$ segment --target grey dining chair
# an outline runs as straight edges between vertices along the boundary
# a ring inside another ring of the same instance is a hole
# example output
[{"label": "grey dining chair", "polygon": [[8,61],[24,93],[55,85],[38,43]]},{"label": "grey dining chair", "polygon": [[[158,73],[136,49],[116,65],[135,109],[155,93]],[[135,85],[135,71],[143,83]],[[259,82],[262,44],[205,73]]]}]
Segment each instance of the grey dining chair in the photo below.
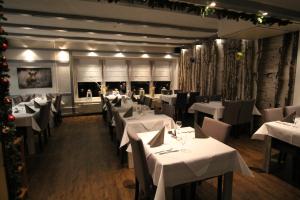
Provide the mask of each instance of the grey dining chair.
[{"label": "grey dining chair", "polygon": [[190,92],[190,94],[188,102],[188,108],[193,105],[196,101],[196,97],[199,96],[200,92]]},{"label": "grey dining chair", "polygon": [[54,117],[55,125],[57,126],[62,122],[61,107],[61,103],[62,95],[60,94],[56,96],[54,103],[54,107],[56,111],[55,113],[54,111]]},{"label": "grey dining chair", "polygon": [[209,97],[210,101],[221,101],[222,99],[222,95],[213,95]]},{"label": "grey dining chair", "polygon": [[242,104],[242,102],[240,101],[224,101],[223,103],[224,109],[223,113],[223,117],[222,121],[228,124],[232,125],[236,125],[240,122],[238,120]]},{"label": "grey dining chair", "polygon": [[146,159],[143,143],[139,137],[135,134],[131,133],[128,133],[130,144],[131,144],[132,152],[134,166],[135,178],[136,182],[135,195],[135,200],[144,199],[154,199],[155,189],[151,175],[150,175]]},{"label": "grey dining chair", "polygon": [[106,121],[108,125],[109,129],[110,136],[112,141],[114,140],[113,126],[113,122],[112,118],[113,118],[112,106],[109,100],[109,99],[106,98],[106,106],[107,108]]},{"label": "grey dining chair", "polygon": [[162,104],[162,111],[161,109],[162,114],[164,114],[172,118],[173,119],[175,119],[175,107],[171,105],[167,104]]},{"label": "grey dining chair", "polygon": [[189,93],[183,92],[181,93],[177,93],[177,95],[175,105],[176,120],[182,120],[183,118],[184,113],[185,113],[188,101],[187,100],[187,94]]},{"label": "grey dining chair", "polygon": [[298,106],[286,106],[285,109],[285,115],[287,116],[295,112],[296,112],[296,115],[299,116],[300,116],[300,105],[296,105]]},{"label": "grey dining chair", "polygon": [[202,129],[206,135],[210,136],[217,140],[222,141],[220,142],[226,143],[226,140],[230,132],[231,126],[231,125],[225,123],[211,118],[205,117],[203,122]]},{"label": "grey dining chair", "polygon": [[238,119],[238,124],[243,126],[247,126],[251,128],[248,129],[250,135],[252,134],[253,120],[253,109],[255,104],[255,100],[243,100],[242,103]]},{"label": "grey dining chair", "polygon": [[265,122],[277,121],[281,120],[279,121],[283,120],[284,117],[283,112],[283,108],[271,108],[267,109],[264,109],[263,114],[263,118]]},{"label": "grey dining chair", "polygon": [[47,102],[46,104],[41,105],[40,110],[38,114],[34,116],[36,120],[38,125],[39,125],[40,131],[34,131],[38,137],[40,150],[43,150],[43,144],[42,137],[44,137],[44,143],[47,143],[47,138],[49,134],[50,136],[50,128],[49,126],[50,116],[51,102]]},{"label": "grey dining chair", "polygon": [[127,146],[124,147],[120,149],[119,147],[123,136],[124,130],[124,125],[122,120],[118,111],[113,111],[113,115],[115,123],[116,140],[117,146],[116,144],[117,150],[117,154],[120,155],[120,160],[122,165],[126,160],[126,152]]}]

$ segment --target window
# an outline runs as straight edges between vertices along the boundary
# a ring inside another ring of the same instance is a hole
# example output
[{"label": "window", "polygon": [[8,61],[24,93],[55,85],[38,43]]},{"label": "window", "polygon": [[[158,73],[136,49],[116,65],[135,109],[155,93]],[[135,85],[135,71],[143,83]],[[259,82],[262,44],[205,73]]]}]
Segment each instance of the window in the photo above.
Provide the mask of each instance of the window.
[{"label": "window", "polygon": [[91,90],[92,94],[92,97],[99,97],[99,92],[101,87],[101,83],[99,82],[78,82],[78,97],[81,98],[87,97],[87,91],[90,90]]},{"label": "window", "polygon": [[145,90],[145,94],[149,94],[149,90],[150,82],[148,81],[132,81],[131,84],[131,89],[137,96],[139,93],[140,88],[143,88]]},{"label": "window", "polygon": [[154,81],[153,84],[155,88],[155,94],[161,94],[161,89],[166,88],[164,89],[170,90],[170,83],[172,82],[168,81]]},{"label": "window", "polygon": [[126,82],[124,81],[122,82],[106,82],[106,86],[109,93],[110,92],[116,89],[118,89],[120,93],[121,93],[125,94],[126,92]]}]

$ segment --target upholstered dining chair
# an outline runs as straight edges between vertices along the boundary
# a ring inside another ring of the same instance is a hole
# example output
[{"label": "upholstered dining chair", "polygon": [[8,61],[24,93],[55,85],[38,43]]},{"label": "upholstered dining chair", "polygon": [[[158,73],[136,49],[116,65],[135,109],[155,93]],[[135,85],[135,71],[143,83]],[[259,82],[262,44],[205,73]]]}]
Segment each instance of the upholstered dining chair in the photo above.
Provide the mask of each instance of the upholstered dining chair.
[{"label": "upholstered dining chair", "polygon": [[[230,132],[231,126],[231,125],[225,123],[211,118],[205,117],[203,122],[202,129],[205,134],[223,143],[226,143],[226,140]],[[222,175],[220,176],[218,176],[218,196],[217,200],[222,199],[222,185],[223,179]],[[197,182],[195,182],[191,184],[192,190],[192,195],[195,196],[196,186],[197,186]]]},{"label": "upholstered dining chair", "polygon": [[184,115],[187,105],[187,93],[185,92],[181,92],[183,93],[177,93],[177,95],[175,105],[176,120],[181,120],[183,117],[183,113]]},{"label": "upholstered dining chair", "polygon": [[145,97],[145,101],[144,105],[147,105],[150,109],[152,105],[152,98],[149,97]]},{"label": "upholstered dining chair", "polygon": [[209,96],[196,96],[196,102],[201,103],[208,103],[209,101]]},{"label": "upholstered dining chair", "polygon": [[286,106],[285,109],[285,115],[287,116],[295,112],[296,112],[296,115],[299,116],[300,116],[300,105],[296,105],[298,106]]},{"label": "upholstered dining chair", "polygon": [[240,122],[238,120],[242,104],[242,102],[240,101],[224,101],[223,103],[224,109],[223,113],[223,117],[222,121],[228,124],[232,125],[236,125]]},{"label": "upholstered dining chair", "polygon": [[222,95],[213,95],[209,97],[210,99],[210,101],[221,101],[222,99]]},{"label": "upholstered dining chair", "polygon": [[113,127],[113,122],[112,118],[113,118],[112,106],[109,100],[109,99],[106,98],[106,104],[107,110],[106,121],[108,125],[109,129],[109,130],[110,135],[112,142],[114,138]]},{"label": "upholstered dining chair", "polygon": [[226,143],[226,140],[230,132],[231,125],[228,124],[221,121],[206,117],[205,117],[203,122],[202,129],[206,135],[214,138],[215,139],[220,141],[221,142]]},{"label": "upholstered dining chair", "polygon": [[117,146],[116,144],[117,150],[117,154],[120,155],[121,164],[125,163],[126,153],[127,146],[124,147],[120,149],[119,147],[123,136],[124,130],[124,125],[122,120],[118,111],[113,111],[113,115],[115,123],[116,140]]},{"label": "upholstered dining chair", "polygon": [[172,118],[173,119],[175,119],[175,107],[171,105],[164,103],[162,105],[162,111],[161,109],[162,114],[164,114]]},{"label": "upholstered dining chair", "polygon": [[189,95],[190,93],[188,103],[188,108],[193,105],[196,101],[196,97],[199,96],[200,92],[190,92]]},{"label": "upholstered dining chair", "polygon": [[13,100],[14,105],[16,105],[22,102],[22,97],[19,95],[12,97],[12,102]]},{"label": "upholstered dining chair", "polygon": [[42,137],[44,137],[44,143],[47,143],[47,138],[50,131],[49,123],[50,119],[51,102],[49,101],[45,104],[41,105],[40,109],[39,114],[34,116],[36,120],[38,125],[39,125],[40,131],[34,131],[38,137],[39,144],[40,150],[43,150],[43,144]]},{"label": "upholstered dining chair", "polygon": [[55,125],[57,126],[62,122],[61,109],[61,103],[62,95],[60,94],[56,96],[54,103],[54,107],[56,111],[55,113],[54,111],[54,117]]},{"label": "upholstered dining chair", "polygon": [[151,175],[150,175],[147,163],[143,143],[139,137],[135,134],[131,133],[128,133],[130,144],[131,144],[134,167],[134,169],[136,182],[135,195],[135,200],[143,199],[147,199],[151,200],[154,198],[155,190],[155,189]]},{"label": "upholstered dining chair", "polygon": [[284,117],[283,112],[283,108],[270,108],[268,109],[264,109],[263,114],[263,118],[265,122],[277,121],[282,120],[283,120]]},{"label": "upholstered dining chair", "polygon": [[244,126],[249,125],[248,127],[250,126],[249,130],[248,128],[250,134],[252,134],[253,118],[253,109],[255,104],[255,100],[243,100],[242,103],[238,119],[238,124]]}]

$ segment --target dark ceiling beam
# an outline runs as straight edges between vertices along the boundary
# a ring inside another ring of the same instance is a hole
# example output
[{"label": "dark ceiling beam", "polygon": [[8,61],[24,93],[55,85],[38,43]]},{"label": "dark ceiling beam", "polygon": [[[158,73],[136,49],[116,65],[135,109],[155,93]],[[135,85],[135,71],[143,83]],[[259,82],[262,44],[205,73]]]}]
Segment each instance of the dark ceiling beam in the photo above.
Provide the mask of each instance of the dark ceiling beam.
[{"label": "dark ceiling beam", "polygon": [[150,44],[163,46],[167,46],[167,45],[171,46],[175,46],[188,45],[193,43],[172,43],[160,42],[142,41],[121,40],[102,38],[96,38],[73,36],[68,36],[52,35],[48,35],[32,34],[20,33],[8,32],[8,36],[24,37],[29,36],[29,37],[44,38],[62,39],[77,40],[82,40],[86,42],[92,41],[103,42],[112,42],[116,43],[119,42],[131,44],[138,44],[145,45]]},{"label": "dark ceiling beam", "polygon": [[160,38],[166,39],[166,38],[170,39],[189,40],[197,40],[202,39],[204,38],[188,36],[188,37],[175,36],[165,35],[152,34],[144,33],[138,33],[115,31],[100,30],[94,29],[73,28],[64,27],[52,26],[39,25],[25,24],[7,23],[3,23],[1,24],[5,27],[18,28],[22,28],[26,27],[34,29],[45,30],[64,30],[70,32],[75,32],[86,33],[91,32],[101,34],[112,34],[116,35],[117,34],[121,34],[125,36],[129,36],[142,37],[147,36],[145,37],[154,38]]},{"label": "dark ceiling beam", "polygon": [[79,15],[69,14],[57,13],[45,12],[26,10],[17,9],[9,8],[5,8],[3,9],[6,14],[22,14],[40,17],[62,18],[73,20],[91,20],[100,22],[115,23],[120,23],[129,25],[133,25],[146,26],[158,28],[169,28],[187,31],[193,31],[211,33],[216,33],[218,29],[208,28],[192,27],[188,26],[176,25],[160,23],[150,22],[145,22],[133,20],[118,19],[99,17],[89,16]]}]

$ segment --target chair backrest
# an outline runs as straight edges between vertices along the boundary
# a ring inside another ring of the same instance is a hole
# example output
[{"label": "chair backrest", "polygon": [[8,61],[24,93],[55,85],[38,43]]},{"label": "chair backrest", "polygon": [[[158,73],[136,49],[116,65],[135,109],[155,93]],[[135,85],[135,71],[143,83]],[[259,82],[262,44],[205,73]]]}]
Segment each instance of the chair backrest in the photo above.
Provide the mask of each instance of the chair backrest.
[{"label": "chair backrest", "polygon": [[145,100],[146,98],[143,94],[141,97],[140,95],[139,103],[143,105],[145,104]]},{"label": "chair backrest", "polygon": [[190,92],[189,101],[188,100],[189,104],[188,102],[189,107],[195,103],[196,101],[196,97],[199,96],[200,92]]},{"label": "chair backrest", "polygon": [[12,97],[12,98],[14,105],[16,105],[22,102],[22,97],[19,95],[17,96]]},{"label": "chair backrest", "polygon": [[150,174],[149,175],[149,170],[146,159],[143,143],[139,137],[135,134],[131,133],[128,133],[130,143],[132,148],[132,152],[134,165],[135,176],[139,183],[139,185],[141,189],[145,196],[149,197],[151,195],[153,184],[152,178]]},{"label": "chair backrest", "polygon": [[184,91],[180,90],[174,90],[174,94],[182,93]]},{"label": "chair backrest", "polygon": [[270,108],[268,109],[264,109],[263,116],[264,121],[267,122],[283,120],[284,116],[283,115],[283,108]]},{"label": "chair backrest", "polygon": [[150,109],[152,105],[152,98],[148,97],[145,97],[145,100],[144,105],[147,105]]},{"label": "chair backrest", "polygon": [[255,100],[244,100],[246,101],[242,101],[242,103],[239,116],[238,121],[239,124],[243,124],[248,123],[252,121],[253,114],[251,113],[253,113],[253,109],[255,104]]},{"label": "chair backrest", "polygon": [[60,112],[61,110],[61,103],[62,95],[60,94],[58,95],[57,95],[55,99],[54,106],[57,112]]},{"label": "chair backrest", "polygon": [[210,101],[221,101],[222,97],[222,95],[213,95],[209,97],[210,99]]},{"label": "chair backrest", "polygon": [[209,96],[196,96],[196,102],[202,103],[206,102],[207,104],[209,101]]},{"label": "chair backrest", "polygon": [[124,125],[122,120],[118,111],[113,111],[113,114],[116,126],[116,137],[117,141],[119,141],[120,142],[122,138],[124,130]]},{"label": "chair backrest", "polygon": [[285,115],[287,116],[295,112],[296,112],[296,116],[300,116],[300,105],[296,106],[286,106],[285,109]]},{"label": "chair backrest", "polygon": [[185,108],[188,102],[187,101],[187,93],[185,92],[183,93],[177,93],[176,102],[175,104],[176,108]]},{"label": "chair backrest", "polygon": [[241,109],[241,105],[242,105],[241,101],[224,101],[223,104],[224,106],[223,117],[222,121],[228,124],[233,125],[237,125],[238,123],[239,114]]},{"label": "chair backrest", "polygon": [[228,124],[211,118],[205,117],[203,122],[202,129],[206,135],[210,136],[224,143],[226,143],[226,140],[230,132],[231,127],[232,126]]},{"label": "chair backrest", "polygon": [[163,104],[162,105],[162,113],[172,118],[173,119],[175,119],[175,107],[171,105],[165,103]]},{"label": "chair backrest", "polygon": [[112,124],[112,119],[113,115],[112,110],[112,106],[109,100],[110,99],[106,99],[107,114],[106,116],[107,118],[107,122],[110,124]]},{"label": "chair backrest", "polygon": [[51,102],[49,101],[45,104],[41,105],[39,115],[37,116],[38,118],[37,117],[37,122],[41,130],[45,130],[47,128],[50,118]]},{"label": "chair backrest", "polygon": [[[29,95],[22,95],[22,101],[24,102],[28,102],[32,99],[32,95],[28,94]],[[34,97],[33,96],[33,98],[34,98]]]}]

